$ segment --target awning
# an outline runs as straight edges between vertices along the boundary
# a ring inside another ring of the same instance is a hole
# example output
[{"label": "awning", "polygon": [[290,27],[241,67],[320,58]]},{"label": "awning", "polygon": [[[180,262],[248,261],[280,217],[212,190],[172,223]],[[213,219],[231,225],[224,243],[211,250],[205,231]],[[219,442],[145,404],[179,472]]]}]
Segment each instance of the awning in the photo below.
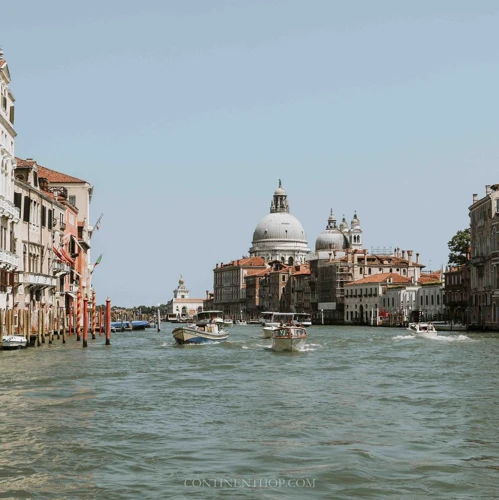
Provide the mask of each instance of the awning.
[{"label": "awning", "polygon": [[65,292],[66,294],[67,295],[71,297],[76,300],[77,298],[77,297],[74,293],[70,292]]}]

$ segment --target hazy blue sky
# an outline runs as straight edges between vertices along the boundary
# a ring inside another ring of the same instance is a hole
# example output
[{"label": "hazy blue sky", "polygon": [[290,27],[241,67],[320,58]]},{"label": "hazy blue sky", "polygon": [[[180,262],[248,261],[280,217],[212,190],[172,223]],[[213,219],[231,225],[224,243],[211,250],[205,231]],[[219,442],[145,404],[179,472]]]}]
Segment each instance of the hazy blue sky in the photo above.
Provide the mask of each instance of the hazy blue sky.
[{"label": "hazy blue sky", "polygon": [[396,246],[421,252],[421,261],[434,270],[447,262],[447,242],[457,230],[466,227],[473,192],[483,196],[486,184],[499,183],[499,64],[499,4],[495,1],[374,1],[292,0],[58,1],[18,0],[0,5],[0,40],[12,77],[11,89],[16,97],[16,155],[36,158],[41,165],[85,179],[96,187],[91,209],[94,221],[104,211],[101,229],[92,239],[93,259],[104,252],[102,263],[93,274],[98,297],[110,296],[116,305],[151,305],[169,300],[182,272],[194,298],[212,289],[214,264],[247,255],[256,223],[269,211],[271,197],[281,177],[292,212],[303,223],[311,248],[326,224],[330,208],[349,221],[357,209],[366,247]]}]

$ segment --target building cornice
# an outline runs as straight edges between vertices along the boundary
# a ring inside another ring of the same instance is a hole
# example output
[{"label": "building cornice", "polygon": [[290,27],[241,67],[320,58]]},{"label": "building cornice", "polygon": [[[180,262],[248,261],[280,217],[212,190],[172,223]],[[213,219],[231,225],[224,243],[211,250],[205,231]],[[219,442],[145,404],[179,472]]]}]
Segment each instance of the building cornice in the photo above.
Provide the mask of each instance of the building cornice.
[{"label": "building cornice", "polygon": [[16,132],[10,123],[0,114],[0,122],[7,130],[12,137],[14,138],[18,135],[17,134]]}]

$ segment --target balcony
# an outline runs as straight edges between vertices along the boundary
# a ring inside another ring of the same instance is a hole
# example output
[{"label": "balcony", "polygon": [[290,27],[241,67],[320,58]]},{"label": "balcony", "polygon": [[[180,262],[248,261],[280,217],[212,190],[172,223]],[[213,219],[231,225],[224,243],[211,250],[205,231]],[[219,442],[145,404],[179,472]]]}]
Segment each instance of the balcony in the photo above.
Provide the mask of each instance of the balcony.
[{"label": "balcony", "polygon": [[64,222],[60,222],[60,229],[63,231],[65,231],[66,227],[66,223]]},{"label": "balcony", "polygon": [[48,287],[55,287],[57,284],[57,279],[49,276],[33,273],[23,272],[25,273],[20,273],[19,278],[19,282],[29,286],[30,285]]},{"label": "balcony", "polygon": [[50,187],[48,188],[51,193],[56,197],[60,197],[64,199],[67,199],[68,193],[67,189],[65,187],[59,186],[57,187]]},{"label": "balcony", "polygon": [[4,269],[9,270],[17,269],[19,265],[19,260],[20,260],[18,256],[6,250],[0,249],[0,268]]},{"label": "balcony", "polygon": [[4,196],[0,195],[0,216],[4,216],[14,220],[15,223],[19,222],[20,216],[20,212],[18,208],[11,202],[6,200]]},{"label": "balcony", "polygon": [[66,274],[70,272],[71,268],[68,264],[63,262],[55,261],[53,265],[53,272],[58,275]]}]

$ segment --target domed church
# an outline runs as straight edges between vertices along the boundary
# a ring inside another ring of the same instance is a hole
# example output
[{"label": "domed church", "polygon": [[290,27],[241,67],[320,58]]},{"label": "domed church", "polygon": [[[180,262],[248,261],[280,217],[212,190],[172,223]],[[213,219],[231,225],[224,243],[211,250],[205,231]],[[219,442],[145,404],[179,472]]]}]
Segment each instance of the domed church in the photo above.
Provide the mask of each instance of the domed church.
[{"label": "domed church", "polygon": [[258,224],[254,232],[253,237],[252,245],[249,251],[251,257],[256,256],[263,257],[267,262],[277,260],[289,265],[304,263],[310,255],[311,251],[308,245],[304,229],[298,219],[289,212],[289,205],[287,201],[287,195],[285,191],[282,187],[281,180],[279,180],[279,186],[274,193],[270,208],[270,213],[265,216]]},{"label": "domed church", "polygon": [[315,252],[320,257],[327,257],[320,255],[324,252],[329,252],[334,251],[338,254],[343,254],[347,248],[358,249],[362,249],[362,230],[360,226],[360,221],[355,213],[350,226],[350,228],[344,216],[338,228],[336,223],[336,219],[331,208],[331,210],[326,228],[317,238],[315,246]]}]

